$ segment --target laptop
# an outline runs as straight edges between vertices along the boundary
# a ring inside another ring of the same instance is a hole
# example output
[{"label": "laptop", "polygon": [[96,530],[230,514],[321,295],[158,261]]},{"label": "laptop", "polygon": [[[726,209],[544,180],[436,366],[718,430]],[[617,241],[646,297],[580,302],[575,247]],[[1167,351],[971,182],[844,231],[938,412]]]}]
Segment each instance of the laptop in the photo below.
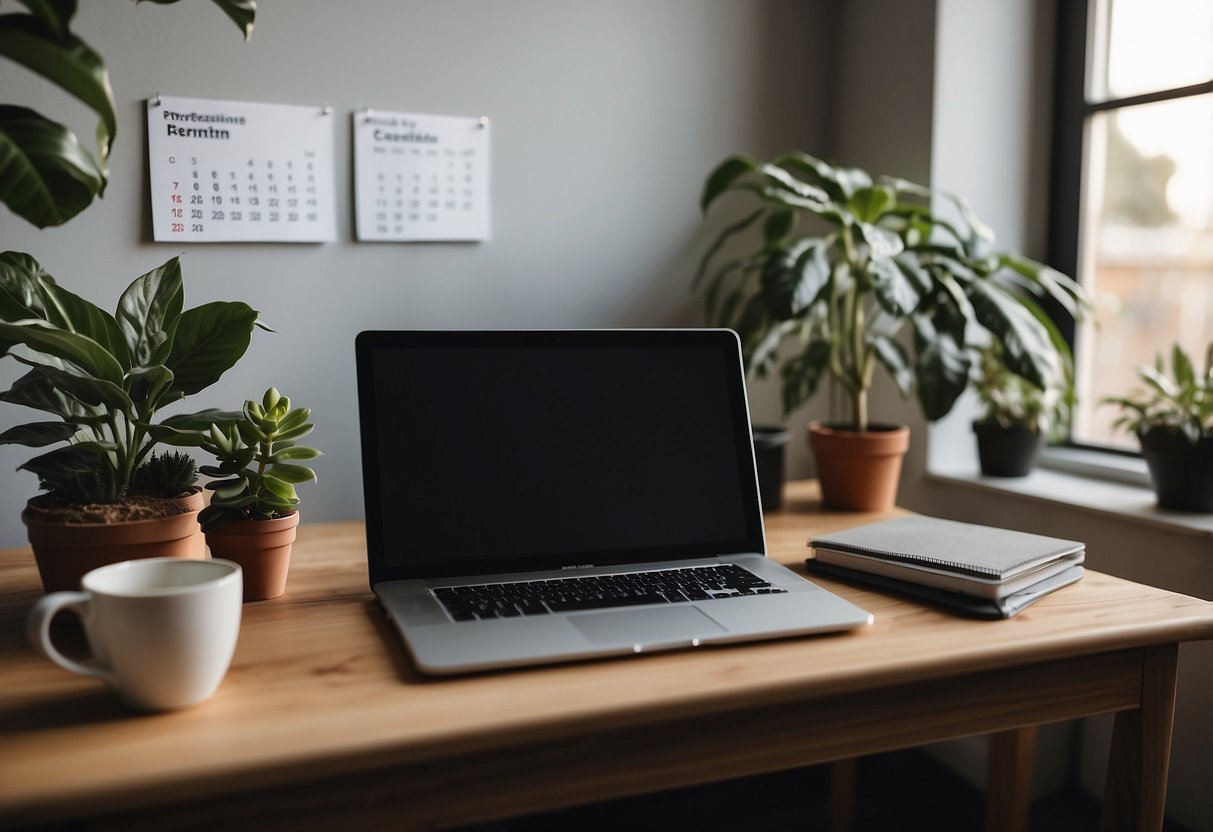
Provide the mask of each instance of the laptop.
[{"label": "laptop", "polygon": [[868,613],[767,558],[739,341],[731,330],[470,331],[367,331],[356,336],[356,352],[370,585],[423,673],[446,674],[618,655],[693,648],[862,627],[874,621]]}]

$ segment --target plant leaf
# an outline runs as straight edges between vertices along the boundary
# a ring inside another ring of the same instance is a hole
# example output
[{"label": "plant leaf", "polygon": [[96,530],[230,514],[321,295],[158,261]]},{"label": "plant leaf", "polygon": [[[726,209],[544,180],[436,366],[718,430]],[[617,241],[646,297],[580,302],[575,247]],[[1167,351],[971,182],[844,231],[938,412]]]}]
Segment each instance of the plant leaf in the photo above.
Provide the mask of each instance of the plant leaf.
[{"label": "plant leaf", "polygon": [[763,230],[763,236],[768,246],[776,245],[786,238],[796,224],[799,216],[793,209],[781,209],[770,213],[764,223]]},{"label": "plant leaf", "polygon": [[89,337],[54,326],[44,321],[33,319],[13,322],[0,322],[0,340],[21,343],[34,350],[67,360],[99,379],[121,385],[124,373],[122,366],[104,347]]},{"label": "plant leaf", "polygon": [[[241,31],[246,42],[250,39],[254,27],[256,10],[256,0],[212,0],[236,25]],[[158,5],[166,5],[175,4],[179,0],[137,0],[137,2],[152,2]]]},{"label": "plant leaf", "polygon": [[873,260],[889,258],[901,253],[904,249],[904,244],[900,237],[895,233],[886,229],[867,223],[860,223],[858,227],[862,237],[867,243]]},{"label": "plant leaf", "polygon": [[269,458],[271,462],[276,463],[288,461],[304,461],[318,458],[324,455],[320,451],[310,448],[298,446],[293,446],[277,451]]},{"label": "plant leaf", "polygon": [[[280,476],[278,469],[285,466],[276,466],[273,470],[262,477],[262,482],[265,488],[272,494],[285,501],[293,502],[298,500],[297,494],[293,486],[285,479]],[[293,480],[298,482],[303,480]]]},{"label": "plant leaf", "polygon": [[88,106],[100,117],[96,131],[100,159],[106,159],[117,128],[114,100],[107,70],[101,56],[82,40],[64,28],[57,28],[41,15],[0,15],[0,54],[23,66],[56,85]]},{"label": "plant leaf", "polygon": [[824,240],[810,238],[802,238],[787,249],[771,256],[762,272],[762,296],[771,314],[778,320],[786,320],[800,314],[815,302],[829,282],[831,273]]},{"label": "plant leaf", "polygon": [[48,356],[42,356],[32,359],[14,356],[20,362],[32,367],[34,372],[44,375],[52,386],[66,393],[81,403],[124,414],[128,418],[133,418],[135,413],[133,404],[121,385],[81,373],[73,369],[70,363]]},{"label": "plant leaf", "polygon": [[873,223],[896,205],[896,196],[892,188],[885,185],[870,185],[856,190],[847,201],[847,206],[861,223]]},{"label": "plant leaf", "polygon": [[241,302],[214,302],[183,312],[175,322],[171,350],[165,365],[175,374],[173,390],[192,395],[214,383],[243,356],[249,345],[257,312]]},{"label": "plant leaf", "polygon": [[44,286],[47,299],[46,321],[65,330],[88,337],[103,347],[125,371],[131,366],[126,342],[115,319],[99,307],[52,282]]},{"label": "plant leaf", "polygon": [[179,257],[174,257],[159,267],[135,279],[123,293],[119,300],[116,312],[116,319],[126,342],[133,366],[137,367],[160,363],[152,359],[162,347],[172,348],[167,343],[169,326],[180,316],[183,305],[183,288]]},{"label": "plant leaf", "polygon": [[[34,258],[27,254],[11,251],[0,253],[0,320],[11,322],[24,319],[35,318],[46,319],[47,287],[56,283]],[[10,342],[0,345],[5,351],[11,346]]]},{"label": "plant leaf", "polygon": [[885,367],[894,381],[902,397],[907,397],[914,391],[914,374],[911,368],[909,358],[901,344],[894,339],[884,334],[877,334],[869,338],[877,358]]},{"label": "plant leaf", "polygon": [[727,158],[723,161],[710,173],[703,190],[700,201],[701,212],[706,212],[712,202],[742,176],[757,169],[758,165],[753,159],[742,155],[735,155]]},{"label": "plant leaf", "polygon": [[802,353],[785,363],[782,372],[783,381],[782,400],[785,415],[789,414],[814,395],[828,365],[831,348],[829,342],[819,339],[810,342]]},{"label": "plant leaf", "polygon": [[59,448],[31,459],[19,466],[17,470],[28,470],[37,475],[39,479],[57,481],[83,475],[88,475],[97,470],[97,452],[78,445],[72,445]]},{"label": "plant leaf", "polygon": [[0,400],[57,415],[68,421],[89,424],[96,424],[105,418],[105,411],[99,407],[86,405],[71,397],[55,386],[45,373],[35,369],[16,380],[10,389],[0,394]]},{"label": "plant leaf", "polygon": [[936,331],[931,326],[932,336],[928,336],[918,327],[921,323],[920,316],[915,316],[917,353],[915,368],[918,396],[924,415],[930,421],[935,421],[946,415],[967,386],[971,360],[950,334]]},{"label": "plant leaf", "polygon": [[892,316],[900,318],[915,310],[921,301],[921,295],[911,281],[891,258],[876,260],[870,262],[870,273],[875,294],[882,308]]},{"label": "plant leaf", "polygon": [[23,445],[30,447],[42,447],[61,441],[65,441],[72,438],[80,428],[79,425],[69,422],[35,422],[12,427],[0,434],[0,445],[11,444]]},{"label": "plant leaf", "polygon": [[31,12],[48,24],[61,39],[69,34],[69,24],[77,9],[77,0],[17,0]]},{"label": "plant leaf", "polygon": [[692,288],[696,288],[701,281],[711,261],[727,241],[728,239],[750,227],[767,209],[759,208],[737,222],[729,225],[722,230],[705,253],[701,260],[692,283]]},{"label": "plant leaf", "polygon": [[969,296],[979,323],[998,339],[1003,349],[1003,359],[1008,369],[1042,389],[1050,389],[1064,383],[1064,369],[1047,331],[1023,304],[988,280],[975,280],[969,286]]},{"label": "plant leaf", "polygon": [[107,175],[89,152],[81,146],[75,135],[65,127],[27,108],[0,104],[0,198],[13,212],[40,228],[61,225],[79,213],[104,191]]}]

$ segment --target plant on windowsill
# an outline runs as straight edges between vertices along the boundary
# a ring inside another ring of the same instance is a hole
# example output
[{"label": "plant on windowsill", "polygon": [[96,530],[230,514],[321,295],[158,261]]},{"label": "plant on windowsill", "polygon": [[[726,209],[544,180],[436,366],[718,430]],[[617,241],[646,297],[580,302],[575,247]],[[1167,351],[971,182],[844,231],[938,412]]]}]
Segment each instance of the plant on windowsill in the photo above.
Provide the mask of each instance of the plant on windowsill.
[{"label": "plant on windowsill", "polygon": [[[740,334],[749,372],[761,377],[781,363],[784,412],[789,413],[813,396],[827,373],[840,386],[851,406],[847,422],[813,423],[808,427],[826,504],[841,508],[877,510],[893,505],[900,466],[909,439],[905,426],[877,424],[869,420],[868,395],[878,365],[888,371],[904,397],[915,393],[929,421],[946,415],[969,382],[972,345],[993,340],[1002,346],[1008,371],[1042,388],[1056,387],[1064,380],[1063,339],[1038,302],[1048,297],[1073,316],[1087,305],[1081,287],[1053,269],[1012,253],[993,254],[994,235],[959,197],[938,195],[955,208],[955,218],[946,218],[931,205],[932,191],[904,180],[886,177],[877,183],[863,170],[835,166],[800,152],[788,152],[768,164],[742,156],[729,156],[708,176],[700,202],[705,213],[720,197],[733,192],[759,204],[720,232],[698,266],[696,286],[704,280],[708,317],[717,325],[731,327]],[[753,227],[762,229],[760,238],[741,253],[716,264],[729,239]],[[800,350],[788,358],[778,353],[787,340],[798,342]],[[898,338],[907,328],[913,333],[909,352]],[[802,219],[814,225],[808,233],[797,233]]]},{"label": "plant on windowsill", "polygon": [[1212,342],[1206,349],[1203,372],[1198,374],[1189,356],[1178,344],[1173,346],[1171,357],[1171,375],[1167,374],[1163,355],[1157,355],[1154,366],[1141,365],[1136,370],[1145,389],[1131,392],[1128,396],[1105,398],[1102,403],[1119,406],[1123,411],[1113,426],[1127,429],[1137,436],[1150,473],[1151,482],[1160,507],[1182,511],[1213,512],[1213,346]]},{"label": "plant on windowsill", "polygon": [[1031,472],[1044,442],[1067,425],[1073,398],[1069,354],[1065,353],[1066,367],[1065,384],[1061,387],[1041,388],[1008,370],[1002,358],[1002,348],[995,342],[978,351],[973,367],[972,386],[983,409],[982,417],[974,421],[973,428],[977,438],[981,471],[986,476],[1013,477],[1024,476]]},{"label": "plant on windowsill", "polygon": [[296,484],[316,479],[314,470],[298,463],[322,457],[321,452],[295,443],[314,429],[308,408],[292,408],[290,400],[271,387],[260,402],[247,400],[241,413],[213,424],[207,429],[179,435],[173,440],[180,444],[196,444],[216,458],[218,466],[201,466],[202,474],[218,478],[204,486],[213,492],[211,503],[198,517],[213,555],[239,562],[244,570],[244,596],[246,601],[279,597],[285,589],[291,551],[299,519]]}]

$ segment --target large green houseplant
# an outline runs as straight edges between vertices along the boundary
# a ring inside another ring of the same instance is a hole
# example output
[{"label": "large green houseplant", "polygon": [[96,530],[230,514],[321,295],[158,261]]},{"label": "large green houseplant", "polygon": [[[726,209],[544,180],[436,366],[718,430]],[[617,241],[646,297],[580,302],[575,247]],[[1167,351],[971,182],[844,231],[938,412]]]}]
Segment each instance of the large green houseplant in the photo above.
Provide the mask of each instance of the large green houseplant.
[{"label": "large green houseplant", "polygon": [[[849,404],[847,420],[809,426],[826,502],[842,508],[883,508],[891,503],[909,432],[905,428],[872,423],[867,401],[877,367],[886,369],[904,397],[915,393],[929,421],[945,416],[968,384],[973,348],[991,339],[1000,343],[1008,370],[1042,389],[1060,385],[1065,377],[1064,341],[1040,304],[1045,297],[1072,315],[1085,303],[1080,286],[1051,268],[1011,253],[995,253],[993,232],[961,200],[897,178],[874,179],[862,169],[838,167],[801,152],[788,152],[768,163],[737,155],[726,158],[708,176],[700,202],[704,213],[728,194],[750,203],[743,214],[721,231],[702,258],[695,281],[705,289],[708,314],[715,324],[734,328],[741,337],[749,370],[761,377],[781,363],[784,410],[790,412],[814,395],[826,375],[833,379]],[[863,466],[864,460],[875,463],[892,483],[870,495],[862,488],[879,476]],[[793,355],[783,351],[788,340],[798,345]],[[853,473],[851,484],[834,478]],[[909,329],[908,350],[901,337]]]},{"label": "large green houseplant", "polygon": [[[180,268],[176,258],[138,279],[123,293],[113,316],[62,287],[29,255],[9,251],[0,256],[0,351],[31,368],[0,399],[52,414],[61,421],[41,421],[9,428],[0,441],[40,448],[62,442],[64,446],[37,456],[20,467],[33,471],[48,494],[30,501],[24,515],[46,590],[74,589],[84,571],[112,560],[156,554],[201,555],[204,551],[196,517],[203,505],[190,459],[178,456],[151,457],[160,427],[151,420],[162,407],[211,384],[246,350],[257,313],[243,303],[210,304],[183,312]],[[62,225],[105,193],[107,162],[117,131],[116,107],[105,60],[73,29],[77,0],[16,0],[26,11],[0,14],[0,57],[17,64],[91,108],[98,118],[95,152],[65,126],[28,107],[0,103],[0,198],[12,212],[40,228]],[[256,13],[254,0],[212,0],[249,37]],[[183,490],[180,498],[163,498],[173,490]],[[151,0],[165,6],[178,0]]]},{"label": "large green houseplant", "polygon": [[1113,425],[1129,430],[1138,437],[1160,507],[1184,511],[1213,512],[1213,342],[1206,348],[1203,371],[1198,371],[1187,353],[1177,344],[1172,347],[1170,375],[1166,370],[1163,357],[1159,354],[1153,366],[1139,365],[1137,374],[1144,387],[1125,396],[1105,399],[1103,403],[1119,406],[1123,412]]}]

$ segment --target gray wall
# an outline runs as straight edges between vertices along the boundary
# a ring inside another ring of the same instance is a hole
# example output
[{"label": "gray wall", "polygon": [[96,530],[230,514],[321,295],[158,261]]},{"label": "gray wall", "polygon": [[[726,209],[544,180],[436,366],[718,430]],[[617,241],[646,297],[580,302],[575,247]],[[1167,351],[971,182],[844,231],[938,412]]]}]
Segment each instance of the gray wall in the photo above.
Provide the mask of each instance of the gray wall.
[{"label": "gray wall", "polygon": [[[209,3],[135,7],[125,0],[97,0],[82,5],[77,28],[109,61],[120,121],[107,197],[63,228],[40,231],[0,209],[0,246],[34,254],[64,285],[110,310],[128,281],[183,250],[187,307],[218,299],[246,300],[280,333],[257,333],[247,357],[217,385],[184,403],[187,409],[236,405],[273,384],[315,412],[319,484],[301,486],[305,522],[362,516],[352,345],[355,332],[367,328],[550,327],[697,324],[699,302],[687,289],[694,264],[710,235],[695,207],[704,175],[726,154],[740,150],[766,157],[793,146],[816,148],[825,141],[826,56],[831,26],[827,3],[774,0],[756,2],[491,0],[262,3],[253,40],[243,45],[235,28]],[[239,244],[171,245],[150,243],[143,100],[157,93],[334,106],[339,242],[322,245]],[[352,241],[349,112],[361,106],[448,114],[487,115],[493,119],[493,240],[480,244],[357,244]],[[0,76],[0,101],[34,105],[92,135],[86,111],[8,63]],[[0,547],[25,543],[18,513],[37,487],[32,474],[0,477]],[[25,449],[0,448],[0,471],[11,471],[28,456]],[[34,417],[8,406],[0,410],[0,430]],[[5,386],[18,374],[8,361],[0,376]]]}]

